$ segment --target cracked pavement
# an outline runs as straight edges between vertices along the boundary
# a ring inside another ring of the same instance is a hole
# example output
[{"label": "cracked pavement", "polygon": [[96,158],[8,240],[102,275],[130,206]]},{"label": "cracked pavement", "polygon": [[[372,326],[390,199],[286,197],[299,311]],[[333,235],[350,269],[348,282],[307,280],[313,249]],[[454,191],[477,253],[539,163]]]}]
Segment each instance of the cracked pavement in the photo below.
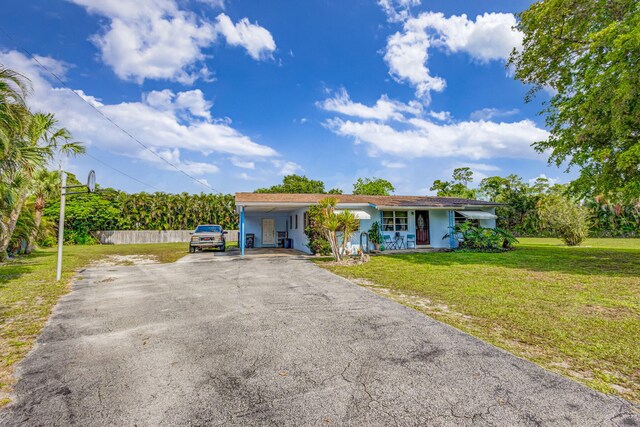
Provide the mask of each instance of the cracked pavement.
[{"label": "cracked pavement", "polygon": [[174,264],[92,268],[81,273],[73,291],[61,300],[33,350],[19,366],[14,402],[0,413],[0,425],[59,426],[71,425],[90,426],[125,425],[150,426],[255,425],[504,426],[535,425],[572,426],[640,426],[639,408],[619,398],[606,396],[527,362],[413,310],[386,299],[296,257],[240,257],[193,254]]}]

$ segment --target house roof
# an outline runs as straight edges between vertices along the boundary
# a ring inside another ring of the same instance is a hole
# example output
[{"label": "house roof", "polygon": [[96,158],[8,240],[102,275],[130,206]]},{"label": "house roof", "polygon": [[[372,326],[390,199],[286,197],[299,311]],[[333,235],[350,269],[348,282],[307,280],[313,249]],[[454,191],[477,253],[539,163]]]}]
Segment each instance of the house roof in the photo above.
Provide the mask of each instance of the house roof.
[{"label": "house roof", "polygon": [[241,192],[235,194],[236,205],[255,204],[316,204],[321,200],[328,197],[333,197],[337,199],[339,204],[372,204],[379,207],[424,207],[441,208],[446,207],[461,208],[467,206],[484,206],[488,207],[501,205],[497,203],[485,201],[452,197],[420,196],[379,196],[344,194],[296,194],[274,193],[253,193]]}]

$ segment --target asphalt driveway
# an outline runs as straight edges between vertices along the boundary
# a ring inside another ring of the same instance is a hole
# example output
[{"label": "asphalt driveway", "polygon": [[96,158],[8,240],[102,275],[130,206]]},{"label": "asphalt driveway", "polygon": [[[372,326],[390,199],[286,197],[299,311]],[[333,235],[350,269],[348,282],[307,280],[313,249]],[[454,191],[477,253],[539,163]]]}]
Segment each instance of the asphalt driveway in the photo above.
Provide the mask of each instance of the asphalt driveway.
[{"label": "asphalt driveway", "polygon": [[394,426],[480,425],[627,426],[640,425],[639,409],[620,399],[605,396],[547,371],[340,278],[296,257],[210,257],[194,254],[177,264],[98,268],[85,271],[72,292],[62,299],[33,352],[20,366],[15,402],[0,414],[0,425],[158,426],[237,425],[367,425]]}]

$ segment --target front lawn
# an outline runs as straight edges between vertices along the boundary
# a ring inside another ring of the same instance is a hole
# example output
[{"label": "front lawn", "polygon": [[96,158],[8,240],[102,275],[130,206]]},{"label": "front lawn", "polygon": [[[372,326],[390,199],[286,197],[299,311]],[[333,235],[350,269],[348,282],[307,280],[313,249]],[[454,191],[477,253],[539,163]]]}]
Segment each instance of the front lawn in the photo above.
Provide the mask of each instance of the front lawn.
[{"label": "front lawn", "polygon": [[128,266],[132,261],[122,256],[139,255],[153,258],[159,262],[172,262],[187,254],[187,243],[168,243],[164,244],[120,245],[68,246],[64,248],[62,281],[55,283],[57,253],[55,248],[38,251],[26,257],[20,257],[5,264],[0,264],[0,407],[9,401],[9,394],[13,380],[12,376],[14,365],[28,353],[50,314],[59,297],[69,291],[69,283],[77,270],[91,263],[110,256],[121,256],[114,261]]},{"label": "front lawn", "polygon": [[373,257],[369,263],[355,266],[339,266],[324,264],[327,268],[381,294],[405,304],[551,370],[563,374],[603,392],[615,394],[640,403],[640,239],[590,239],[581,247],[565,247],[556,239],[522,239],[515,251],[503,253],[437,253],[405,254]]}]

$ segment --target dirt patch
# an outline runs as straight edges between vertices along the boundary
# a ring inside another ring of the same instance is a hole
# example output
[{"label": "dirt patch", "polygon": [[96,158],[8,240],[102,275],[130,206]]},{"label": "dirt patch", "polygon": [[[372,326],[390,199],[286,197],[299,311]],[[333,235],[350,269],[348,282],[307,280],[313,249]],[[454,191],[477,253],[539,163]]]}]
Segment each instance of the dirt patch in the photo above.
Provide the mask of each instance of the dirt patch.
[{"label": "dirt patch", "polygon": [[152,255],[109,255],[91,264],[91,267],[100,267],[121,266],[142,265],[155,264],[159,263],[158,258]]},{"label": "dirt patch", "polygon": [[610,319],[620,319],[634,315],[632,311],[625,307],[607,307],[595,305],[587,305],[582,308],[583,313],[594,316],[599,317],[606,317]]},{"label": "dirt patch", "polygon": [[471,320],[473,317],[453,311],[450,307],[444,304],[436,303],[428,298],[409,294],[387,288],[374,283],[366,279],[356,278],[351,280],[355,283],[372,291],[378,294],[392,299],[402,304],[424,312],[427,314],[444,314],[466,320]]}]

